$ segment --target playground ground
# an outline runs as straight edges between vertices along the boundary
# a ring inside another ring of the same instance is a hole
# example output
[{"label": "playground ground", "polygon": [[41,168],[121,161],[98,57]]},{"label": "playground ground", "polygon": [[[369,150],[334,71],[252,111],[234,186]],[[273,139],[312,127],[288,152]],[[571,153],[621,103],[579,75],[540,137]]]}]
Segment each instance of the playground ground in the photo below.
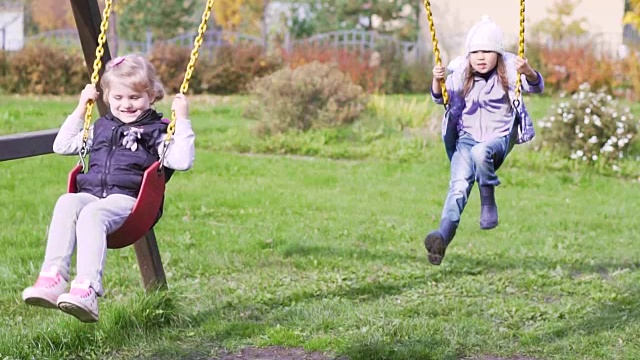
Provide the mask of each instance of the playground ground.
[{"label": "playground ground", "polygon": [[[0,166],[0,248],[4,255],[0,264],[0,359],[120,358],[151,359],[267,359],[277,351],[278,359],[311,359],[333,358],[364,359],[518,359],[640,359],[640,254],[639,179],[604,176],[526,147],[517,147],[500,173],[502,184],[496,193],[502,222],[494,231],[478,229],[479,201],[475,188],[456,238],[440,268],[428,264],[422,242],[425,233],[437,225],[448,180],[447,162],[438,134],[425,138],[368,116],[352,129],[261,139],[251,134],[252,121],[243,118],[246,97],[194,97],[191,117],[198,137],[196,166],[189,172],[176,174],[169,184],[165,216],[156,229],[170,291],[144,295],[133,248],[109,251],[105,272],[106,296],[100,301],[100,323],[85,325],[60,312],[28,307],[19,300],[22,289],[34,281],[44,252],[44,238],[55,199],[65,190],[66,174],[76,159],[54,155],[4,162]],[[0,99],[0,134],[55,128],[78,101],[73,97],[32,97],[4,95]],[[415,100],[420,105],[425,97],[386,97],[388,106],[403,111]],[[531,98],[528,107],[537,119],[545,114],[550,98]],[[166,111],[170,102],[165,99],[159,109]]]}]

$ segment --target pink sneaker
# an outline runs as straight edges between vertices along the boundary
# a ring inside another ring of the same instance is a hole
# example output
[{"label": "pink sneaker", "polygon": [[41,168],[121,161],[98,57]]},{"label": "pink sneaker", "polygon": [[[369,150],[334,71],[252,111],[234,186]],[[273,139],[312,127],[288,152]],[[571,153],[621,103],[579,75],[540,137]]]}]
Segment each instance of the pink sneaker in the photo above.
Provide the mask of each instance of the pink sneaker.
[{"label": "pink sneaker", "polygon": [[22,294],[22,297],[26,304],[47,308],[57,308],[57,300],[59,296],[65,292],[67,285],[67,281],[58,273],[57,268],[53,267],[43,271],[41,271],[37,280],[34,285],[25,289]]},{"label": "pink sneaker", "polygon": [[72,280],[70,292],[59,296],[57,302],[57,307],[59,308],[64,312],[72,315],[83,322],[96,322],[99,320],[97,296],[96,292],[91,288],[89,280],[81,280],[76,278],[73,282]]}]

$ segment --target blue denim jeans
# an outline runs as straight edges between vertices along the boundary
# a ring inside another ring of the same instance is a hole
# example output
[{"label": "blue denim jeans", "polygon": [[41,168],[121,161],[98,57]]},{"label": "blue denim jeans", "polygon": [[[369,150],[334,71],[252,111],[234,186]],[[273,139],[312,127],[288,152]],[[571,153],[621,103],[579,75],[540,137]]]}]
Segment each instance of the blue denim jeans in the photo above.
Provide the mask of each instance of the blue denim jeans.
[{"label": "blue denim jeans", "polygon": [[443,209],[442,218],[446,218],[458,225],[461,215],[467,203],[473,184],[477,181],[480,186],[495,186],[500,184],[496,171],[495,163],[502,163],[508,152],[509,136],[500,137],[489,141],[480,143],[476,141],[467,133],[464,133],[457,139],[456,149],[451,160],[450,167],[451,178],[448,192]]}]

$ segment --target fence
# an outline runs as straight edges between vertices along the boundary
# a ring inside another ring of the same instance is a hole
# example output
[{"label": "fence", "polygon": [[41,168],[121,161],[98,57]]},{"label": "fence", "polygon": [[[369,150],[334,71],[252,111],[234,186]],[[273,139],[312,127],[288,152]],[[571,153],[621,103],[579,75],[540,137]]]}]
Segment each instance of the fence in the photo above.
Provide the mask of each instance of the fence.
[{"label": "fence", "polygon": [[[394,49],[397,53],[401,53],[406,61],[431,54],[431,44],[421,44],[417,41],[401,41],[390,35],[380,34],[374,31],[352,30],[343,30],[317,34],[304,39],[292,39],[285,35],[282,45],[285,50],[290,51],[305,45],[330,47],[362,51],[367,50]],[[625,57],[629,52],[629,46],[636,47],[640,44],[640,37],[636,31],[625,28],[623,36],[618,34],[594,33],[577,37],[566,37],[560,40],[546,39],[527,37],[527,43],[539,43],[551,48],[559,48],[573,46],[580,47],[589,46],[598,54],[605,56]],[[203,56],[211,56],[217,48],[233,44],[244,43],[261,46],[265,45],[264,40],[259,37],[247,34],[216,29],[211,29],[205,33],[201,50]],[[140,42],[118,39],[118,53],[128,53],[133,52],[148,53],[157,45],[171,45],[191,47],[197,33],[188,33],[166,40],[154,40],[151,32],[147,32],[146,41]],[[76,29],[64,29],[46,32],[26,38],[26,44],[38,42],[70,47],[79,46],[79,39]],[[465,33],[454,33],[441,40],[440,45],[446,62],[447,55],[454,57],[464,51],[464,45]],[[507,34],[509,50],[515,51],[517,34]]]},{"label": "fence", "polygon": [[[152,34],[149,30],[146,34],[146,41],[140,42],[118,38],[118,52],[125,53],[132,52],[149,53],[155,45],[164,45],[169,44],[179,46],[189,47],[193,46],[193,41],[197,33],[189,33],[165,40],[154,40]],[[208,30],[204,35],[202,47],[203,51],[210,50],[233,43],[250,43],[256,45],[262,45],[262,40],[258,37],[241,33],[218,30]],[[80,45],[78,34],[76,29],[62,29],[41,33],[27,38],[26,44],[42,43],[74,47]]]},{"label": "fence", "polygon": [[401,41],[392,36],[380,34],[374,31],[348,30],[342,30],[313,35],[309,38],[303,39],[292,40],[285,36],[284,48],[290,51],[303,45],[318,46],[327,46],[335,48],[339,48],[362,51],[369,50],[375,50],[383,48],[387,49],[392,48],[398,53],[402,53],[406,58],[410,54],[418,49],[417,42]]},{"label": "fence", "polygon": [[[324,45],[342,48],[357,49],[363,50],[367,49],[374,50],[382,47],[393,48],[406,55],[410,54],[415,48],[416,42],[399,41],[392,36],[372,32],[356,30],[346,30],[318,34],[306,39],[299,39],[293,40],[288,37],[284,39],[283,47],[288,50],[292,50],[304,44],[316,45]],[[203,54],[214,52],[217,48],[231,44],[244,43],[255,45],[264,46],[264,40],[259,37],[243,33],[212,29],[205,33],[201,49]],[[191,47],[197,32],[189,33],[165,40],[154,40],[151,32],[147,32],[146,41],[142,42],[130,41],[123,39],[118,39],[118,53],[136,52],[141,53],[149,53],[155,45],[171,45]],[[76,29],[63,29],[46,32],[26,38],[26,44],[42,43],[73,47],[79,45],[78,35]]]}]

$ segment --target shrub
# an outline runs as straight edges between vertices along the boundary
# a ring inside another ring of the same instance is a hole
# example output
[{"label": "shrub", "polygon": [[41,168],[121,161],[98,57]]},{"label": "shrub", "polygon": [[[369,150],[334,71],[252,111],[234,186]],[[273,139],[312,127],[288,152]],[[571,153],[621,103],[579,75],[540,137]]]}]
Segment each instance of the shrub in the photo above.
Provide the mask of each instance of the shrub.
[{"label": "shrub", "polygon": [[9,92],[39,94],[69,94],[78,93],[90,80],[82,54],[78,51],[63,50],[53,47],[39,46],[37,47],[28,47],[7,57],[4,71],[0,72],[3,78],[1,82],[3,88]]},{"label": "shrub", "polygon": [[0,92],[2,91],[1,90],[6,88],[5,82],[9,71],[8,54],[8,53],[4,51],[0,51]]},{"label": "shrub", "polygon": [[258,131],[262,133],[273,134],[296,130],[305,131],[313,128],[332,127],[352,123],[366,107],[367,100],[363,93],[362,87],[351,82],[348,77],[334,65],[313,62],[293,69],[287,68],[282,69],[270,75],[257,80],[251,86],[251,94],[255,95],[258,101],[255,108],[259,122]]},{"label": "shrub", "polygon": [[631,141],[637,133],[637,127],[632,121],[633,117],[629,108],[623,108],[606,90],[592,91],[590,85],[585,83],[580,86],[578,92],[574,94],[568,99],[563,95],[559,104],[553,105],[549,115],[539,122],[544,147],[548,147],[559,151],[564,156],[591,164],[604,164],[615,165],[618,160],[622,159]]},{"label": "shrub", "polygon": [[314,62],[335,64],[339,70],[348,76],[354,84],[360,85],[366,92],[375,92],[379,90],[385,81],[384,71],[380,66],[380,54],[369,50],[360,50],[341,48],[335,48],[328,46],[301,45],[290,51],[282,51],[282,59],[293,69]]},{"label": "shrub", "polygon": [[[255,79],[273,72],[281,66],[278,60],[264,55],[262,47],[258,46],[241,44],[239,45],[218,47],[213,53],[201,51],[189,87],[193,93],[207,93],[223,95],[246,92],[249,83]],[[155,45],[149,59],[156,67],[168,92],[178,92],[180,88],[190,57],[191,49],[174,45]]]},{"label": "shrub", "polygon": [[8,72],[8,53],[4,51],[0,50],[0,77],[5,76]]},{"label": "shrub", "polygon": [[622,96],[630,100],[636,100],[640,99],[640,60],[636,51],[632,51],[628,56],[621,60],[620,73],[622,74],[623,78],[621,89]]},{"label": "shrub", "polygon": [[581,47],[573,46],[572,47],[553,49],[554,48],[543,48],[541,51],[541,60],[544,65],[541,71],[545,77],[545,85],[548,90],[558,93],[562,91],[573,93],[579,90],[580,85],[587,82],[594,88],[598,89],[603,87],[610,91],[616,87],[615,65],[613,61],[596,57],[594,50],[588,46]]},{"label": "shrub", "polygon": [[335,48],[329,45],[300,45],[289,51],[282,51],[282,57],[284,62],[293,68],[315,61],[323,63],[335,63],[341,71],[349,76],[354,83],[360,85],[367,93],[423,93],[428,91],[430,86],[430,70],[434,64],[431,56],[418,56],[406,62],[403,53],[394,46],[378,46],[375,50],[355,48]]},{"label": "shrub", "polygon": [[[83,56],[79,51],[61,47],[39,45],[29,47],[14,53],[0,53],[0,87],[8,92],[42,94],[76,94],[90,81]],[[190,93],[200,93],[229,94],[247,91],[248,84],[256,78],[271,73],[281,66],[280,61],[264,55],[260,46],[237,45],[218,48],[213,53],[202,50],[189,83]],[[191,48],[159,43],[155,45],[148,57],[155,67],[168,93],[178,93],[190,58]]]},{"label": "shrub", "polygon": [[434,62],[432,58],[423,57],[407,65],[401,64],[405,66],[404,71],[408,80],[405,87],[401,87],[394,89],[394,93],[417,93],[426,94],[430,93],[431,83],[431,69],[433,68]]},{"label": "shrub", "polygon": [[[187,65],[189,61],[191,49],[174,45],[155,45],[148,57],[149,61],[153,64],[167,92],[172,93],[178,93],[181,85],[183,81]],[[200,76],[202,64],[202,59],[199,59],[196,65],[195,70],[189,83],[189,88],[194,92],[199,92],[200,86]]]},{"label": "shrub", "polygon": [[247,92],[249,84],[256,78],[262,77],[274,72],[281,67],[281,63],[279,59],[265,55],[262,47],[253,45],[241,45],[227,46],[216,49],[212,63],[208,64],[201,69],[202,79],[202,92],[227,95],[225,94],[243,93]]}]

